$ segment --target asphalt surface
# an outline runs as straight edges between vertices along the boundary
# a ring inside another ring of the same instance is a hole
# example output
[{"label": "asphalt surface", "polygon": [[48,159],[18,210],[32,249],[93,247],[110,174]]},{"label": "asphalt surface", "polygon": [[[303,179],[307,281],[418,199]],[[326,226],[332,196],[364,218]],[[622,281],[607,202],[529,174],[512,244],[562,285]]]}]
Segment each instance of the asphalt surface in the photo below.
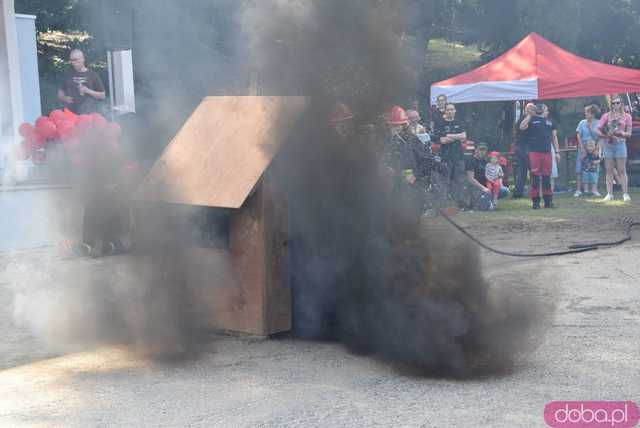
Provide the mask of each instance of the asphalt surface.
[{"label": "asphalt surface", "polygon": [[[413,376],[373,358],[353,355],[337,344],[212,336],[199,360],[167,363],[148,361],[120,348],[55,349],[45,336],[34,335],[32,327],[46,319],[36,297],[46,306],[48,291],[79,285],[63,281],[66,274],[109,272],[118,259],[88,260],[64,256],[51,247],[0,252],[0,356],[0,426],[21,427],[160,426],[164,427],[325,426],[414,426],[437,427],[460,426],[523,427],[544,426],[543,410],[546,403],[556,400],[640,400],[640,264],[640,241],[636,240],[622,247],[551,260],[514,260],[484,255],[485,273],[495,287],[512,287],[529,296],[558,304],[541,345],[512,370],[501,375],[467,380]],[[56,240],[36,233],[25,249],[36,243]]]}]

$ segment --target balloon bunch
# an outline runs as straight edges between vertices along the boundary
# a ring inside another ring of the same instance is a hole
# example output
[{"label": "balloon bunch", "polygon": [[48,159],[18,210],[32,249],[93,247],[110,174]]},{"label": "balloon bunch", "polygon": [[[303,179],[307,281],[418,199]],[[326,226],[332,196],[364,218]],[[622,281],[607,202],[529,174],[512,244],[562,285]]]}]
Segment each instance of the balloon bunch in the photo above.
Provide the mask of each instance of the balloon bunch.
[{"label": "balloon bunch", "polygon": [[120,125],[115,122],[108,122],[100,113],[84,114],[78,115],[67,109],[62,110],[53,110],[48,116],[42,116],[36,120],[35,126],[29,123],[24,123],[17,129],[24,140],[17,146],[16,157],[20,160],[26,160],[31,158],[34,164],[43,164],[46,159],[46,149],[49,145],[62,143],[67,154],[74,165],[79,162],[78,152],[85,137],[91,133],[99,133],[110,145],[117,146],[121,133]]}]

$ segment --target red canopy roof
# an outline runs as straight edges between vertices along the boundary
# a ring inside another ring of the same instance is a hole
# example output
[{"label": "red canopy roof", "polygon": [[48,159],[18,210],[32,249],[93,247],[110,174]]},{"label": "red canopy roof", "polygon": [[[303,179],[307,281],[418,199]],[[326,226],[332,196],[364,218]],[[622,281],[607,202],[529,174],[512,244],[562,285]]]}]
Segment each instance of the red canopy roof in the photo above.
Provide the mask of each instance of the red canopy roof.
[{"label": "red canopy roof", "polygon": [[432,103],[439,94],[445,94],[451,102],[463,102],[532,99],[551,99],[601,95],[625,92],[640,92],[640,70],[619,67],[586,59],[573,54],[561,48],[535,33],[531,33],[514,47],[489,63],[471,71],[434,84],[431,91]]}]

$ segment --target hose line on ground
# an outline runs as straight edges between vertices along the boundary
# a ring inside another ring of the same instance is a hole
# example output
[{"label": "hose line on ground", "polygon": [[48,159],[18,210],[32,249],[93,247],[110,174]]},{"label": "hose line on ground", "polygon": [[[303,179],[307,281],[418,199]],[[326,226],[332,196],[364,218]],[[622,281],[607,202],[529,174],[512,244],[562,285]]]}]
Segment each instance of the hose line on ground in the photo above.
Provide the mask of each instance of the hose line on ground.
[{"label": "hose line on ground", "polygon": [[544,257],[557,256],[581,253],[598,249],[601,247],[609,247],[619,245],[632,239],[632,228],[636,226],[640,226],[640,222],[636,222],[630,217],[623,218],[622,222],[625,227],[625,235],[622,239],[610,242],[602,242],[583,244],[575,244],[568,247],[570,249],[561,251],[538,253],[516,253],[498,250],[485,244],[481,241],[472,235],[465,229],[448,216],[443,209],[438,209],[439,213],[454,227],[468,238],[483,248],[496,254],[513,257]]}]

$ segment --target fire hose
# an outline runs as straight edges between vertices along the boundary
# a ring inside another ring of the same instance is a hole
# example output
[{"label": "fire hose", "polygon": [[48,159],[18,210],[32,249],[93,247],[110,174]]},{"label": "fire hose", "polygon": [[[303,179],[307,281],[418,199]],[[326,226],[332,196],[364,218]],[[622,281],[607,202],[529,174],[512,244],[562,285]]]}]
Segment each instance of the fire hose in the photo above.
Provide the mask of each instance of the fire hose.
[{"label": "fire hose", "polygon": [[618,240],[607,242],[598,242],[582,244],[576,244],[569,246],[567,250],[539,253],[517,253],[498,250],[484,243],[470,233],[464,228],[453,220],[442,208],[438,210],[442,217],[460,232],[468,238],[483,248],[491,252],[501,255],[513,257],[547,257],[581,253],[596,250],[602,247],[610,247],[620,245],[632,239],[632,229],[636,226],[640,226],[640,222],[636,222],[632,217],[625,217],[621,220],[624,227],[624,237]]}]

